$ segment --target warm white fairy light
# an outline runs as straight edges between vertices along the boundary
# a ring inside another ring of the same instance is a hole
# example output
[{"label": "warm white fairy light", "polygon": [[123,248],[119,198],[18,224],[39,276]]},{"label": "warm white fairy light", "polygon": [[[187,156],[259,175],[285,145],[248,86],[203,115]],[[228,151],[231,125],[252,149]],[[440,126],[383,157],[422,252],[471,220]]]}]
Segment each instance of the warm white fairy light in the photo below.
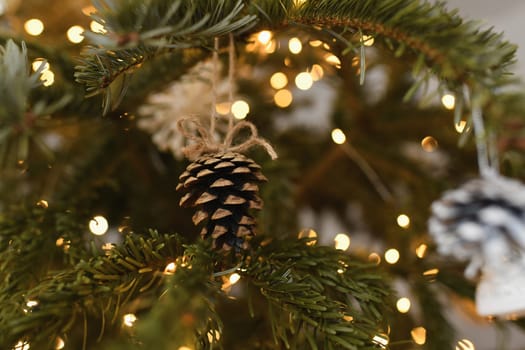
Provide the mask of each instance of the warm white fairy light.
[{"label": "warm white fairy light", "polygon": [[91,21],[90,24],[90,28],[94,33],[105,34],[107,31],[104,26],[100,23],[96,21]]},{"label": "warm white fairy light", "polygon": [[129,314],[125,314],[123,317],[123,324],[128,327],[132,327],[136,321],[137,319],[137,318],[134,314],[130,313]]},{"label": "warm white fairy light", "polygon": [[405,214],[400,214],[397,218],[396,220],[398,225],[402,228],[408,228],[410,224],[410,218]]},{"label": "warm white fairy light", "polygon": [[84,39],[84,28],[78,25],[74,25],[68,29],[67,34],[66,34],[69,41],[76,44],[82,42]]},{"label": "warm white fairy light", "polygon": [[444,107],[447,109],[451,110],[455,108],[455,96],[451,94],[446,94],[442,96],[441,101]]},{"label": "warm white fairy light", "polygon": [[231,285],[233,285],[239,281],[241,277],[238,273],[234,273],[229,276],[229,281]]},{"label": "warm white fairy light", "polygon": [[340,68],[341,67],[341,63],[340,59],[336,56],[331,54],[327,54],[329,55],[325,56],[325,61],[330,64],[336,67],[336,68]]},{"label": "warm white fairy light", "polygon": [[310,73],[306,72],[301,72],[296,76],[295,81],[296,86],[301,90],[307,90],[311,88],[313,84],[313,79]]},{"label": "warm white fairy light", "polygon": [[13,349],[14,350],[29,350],[30,348],[30,346],[28,342],[19,340]]},{"label": "warm white fairy light", "polygon": [[293,54],[299,54],[302,50],[302,44],[299,38],[294,37],[289,40],[288,45],[289,51]]},{"label": "warm white fairy light", "polygon": [[92,218],[89,223],[89,228],[91,232],[95,235],[103,235],[108,231],[109,225],[109,224],[107,220],[104,216],[99,215]]},{"label": "warm white fairy light", "polygon": [[385,350],[389,343],[389,339],[388,335],[384,334],[378,334],[374,336],[372,340],[382,348]]},{"label": "warm white fairy light", "polygon": [[84,15],[89,16],[97,12],[96,8],[94,6],[90,5],[89,5],[82,8],[81,11]]},{"label": "warm white fairy light", "polygon": [[475,346],[473,342],[468,339],[461,339],[457,344],[455,348],[457,350],[475,350]]},{"label": "warm white fairy light", "polygon": [[257,39],[261,44],[265,45],[269,44],[272,39],[272,32],[267,30],[263,30],[257,34]]},{"label": "warm white fairy light", "polygon": [[331,133],[331,137],[334,143],[339,144],[344,144],[346,141],[346,136],[342,130],[338,128],[334,128]]},{"label": "warm white fairy light", "polygon": [[194,350],[191,348],[186,346],[182,346],[177,349],[179,350]]},{"label": "warm white fairy light", "polygon": [[318,64],[314,64],[311,69],[310,74],[314,82],[322,79],[324,75],[324,69]]},{"label": "warm white fairy light", "polygon": [[286,89],[282,89],[282,90],[277,91],[274,96],[274,101],[277,106],[281,108],[285,108],[289,106],[290,106],[293,101],[293,97],[292,92]]},{"label": "warm white fairy light", "polygon": [[435,276],[439,273],[439,269],[437,268],[432,268],[434,269],[430,269],[423,272],[423,275],[426,276]]},{"label": "warm white fairy light", "polygon": [[323,43],[322,41],[318,40],[313,40],[309,42],[309,45],[313,47],[318,47],[322,45]]},{"label": "warm white fairy light", "polygon": [[346,251],[349,247],[351,242],[351,240],[349,236],[343,233],[340,233],[336,235],[334,239],[335,245],[335,249],[340,250]]},{"label": "warm white fairy light", "polygon": [[46,71],[50,69],[50,65],[49,64],[45,59],[42,58],[38,58],[34,60],[31,65],[33,70],[33,71],[37,72],[40,68],[42,73],[43,72]]},{"label": "warm white fairy light", "polygon": [[411,304],[410,300],[408,298],[405,297],[399,298],[396,303],[396,307],[399,312],[402,313],[406,313],[410,310]]},{"label": "warm white fairy light", "polygon": [[411,330],[411,335],[414,342],[415,343],[418,345],[424,345],[426,342],[426,329],[423,327],[416,327]]},{"label": "warm white fairy light", "polygon": [[460,133],[461,134],[465,130],[467,123],[465,120],[460,120],[459,122],[454,124],[456,132]]},{"label": "warm white fairy light", "polygon": [[425,255],[428,247],[426,244],[420,244],[416,249],[416,256],[421,259],[424,258]]},{"label": "warm white fairy light", "polygon": [[24,27],[25,31],[30,35],[35,36],[41,35],[44,30],[44,26],[43,22],[39,19],[34,18],[28,20],[24,23]]},{"label": "warm white fairy light", "polygon": [[49,206],[49,204],[47,200],[42,199],[40,200],[35,204],[39,207],[44,208],[48,208]]},{"label": "warm white fairy light", "polygon": [[423,150],[430,153],[430,152],[434,152],[437,148],[438,146],[438,142],[434,137],[430,136],[426,136],[426,137],[422,139],[421,144],[421,148],[422,146]]},{"label": "warm white fairy light", "polygon": [[56,350],[60,350],[64,348],[65,347],[65,343],[64,341],[61,337],[57,337],[55,343],[55,348]]},{"label": "warm white fairy light", "polygon": [[231,103],[229,102],[220,102],[222,103],[217,103],[215,107],[216,112],[221,115],[225,115],[224,116],[229,114],[231,109]]},{"label": "warm white fairy light", "polygon": [[374,38],[371,36],[367,35],[363,35],[362,37],[362,41],[364,46],[372,46],[374,43]]},{"label": "warm white fairy light", "polygon": [[270,80],[270,84],[273,88],[277,90],[282,89],[288,84],[288,80],[286,75],[284,73],[280,72],[276,72],[271,76]]},{"label": "warm white fairy light", "polygon": [[237,100],[232,104],[231,111],[233,115],[236,119],[245,119],[248,114],[250,111],[250,107],[248,103],[246,101],[242,100]]},{"label": "warm white fairy light", "polygon": [[379,265],[381,261],[381,256],[378,254],[374,252],[373,251],[370,255],[369,253],[368,260],[372,263]]},{"label": "warm white fairy light", "polygon": [[310,238],[310,242],[309,240],[307,244],[310,245],[314,245],[316,244],[316,240],[314,239],[318,237],[318,235],[316,231],[312,229],[304,229],[299,232],[298,237],[300,239],[306,238]]},{"label": "warm white fairy light", "polygon": [[34,300],[29,300],[26,302],[26,306],[30,308],[37,306],[39,304],[38,301]]},{"label": "warm white fairy light", "polygon": [[207,336],[209,343],[214,343],[212,342],[219,341],[221,337],[221,336],[220,332],[217,330],[209,330],[207,334]]},{"label": "warm white fairy light", "polygon": [[47,87],[53,85],[55,80],[55,76],[53,72],[50,70],[45,70],[47,71],[43,71],[40,77],[40,81],[41,80],[43,85]]},{"label": "warm white fairy light", "polygon": [[393,248],[391,248],[386,251],[384,255],[385,257],[385,261],[390,264],[394,264],[398,262],[400,257],[399,251],[397,249]]},{"label": "warm white fairy light", "polygon": [[174,273],[175,273],[176,269],[176,264],[174,262],[170,262],[172,263],[167,264],[164,270],[164,274],[170,275]]}]

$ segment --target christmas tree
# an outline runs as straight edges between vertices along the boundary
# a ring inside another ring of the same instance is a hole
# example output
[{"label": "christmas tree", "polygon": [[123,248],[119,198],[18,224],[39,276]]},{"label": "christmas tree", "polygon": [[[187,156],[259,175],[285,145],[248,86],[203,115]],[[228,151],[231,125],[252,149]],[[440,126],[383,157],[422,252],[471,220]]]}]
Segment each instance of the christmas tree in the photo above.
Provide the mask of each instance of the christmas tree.
[{"label": "christmas tree", "polygon": [[[525,190],[519,179],[525,177],[522,130],[525,108],[521,82],[510,74],[516,48],[493,30],[465,20],[444,4],[417,0],[116,0],[32,1],[0,0],[0,349],[431,349],[515,349],[506,342],[506,329],[524,327],[522,300],[525,239]],[[453,321],[450,309],[460,309],[481,324],[499,330],[501,337],[486,345],[464,337]]]}]

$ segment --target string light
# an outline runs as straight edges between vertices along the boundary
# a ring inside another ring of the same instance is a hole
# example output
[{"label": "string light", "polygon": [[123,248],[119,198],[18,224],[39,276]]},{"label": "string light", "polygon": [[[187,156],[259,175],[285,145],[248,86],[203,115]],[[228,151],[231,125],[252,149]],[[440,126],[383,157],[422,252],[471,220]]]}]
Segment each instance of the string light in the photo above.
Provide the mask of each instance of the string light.
[{"label": "string light", "polygon": [[39,19],[34,18],[27,20],[24,24],[24,28],[26,32],[30,35],[35,36],[39,36],[44,30],[44,26],[43,22]]},{"label": "string light", "polygon": [[331,135],[333,142],[337,144],[344,144],[346,141],[346,136],[342,130],[338,128],[332,130]]},{"label": "string light", "polygon": [[287,89],[283,89],[276,92],[274,96],[274,101],[277,106],[281,108],[285,108],[289,106],[290,106],[293,101],[293,97],[292,93],[288,90]]},{"label": "string light", "polygon": [[217,103],[215,107],[215,109],[217,113],[226,116],[224,115],[228,115],[228,113],[230,113],[231,102],[223,102],[221,103]]},{"label": "string light", "polygon": [[[41,72],[42,72],[46,71],[50,69],[50,65],[49,64],[45,59],[41,58],[36,58],[32,63],[32,68],[34,72],[39,71],[37,70],[42,69]],[[41,66],[44,65],[43,67]]]},{"label": "string light", "polygon": [[300,40],[298,38],[294,37],[289,40],[288,45],[289,51],[293,54],[299,54],[302,50],[302,44]]},{"label": "string light", "polygon": [[398,262],[400,257],[399,251],[397,249],[391,248],[392,249],[388,249],[385,253],[385,261],[390,264],[394,264]]},{"label": "string light", "polygon": [[59,247],[63,245],[65,240],[63,239],[65,238],[61,237],[57,239],[56,242],[56,246]]},{"label": "string light", "polygon": [[309,45],[313,47],[318,47],[322,45],[323,43],[322,41],[318,40],[313,40],[309,42]]},{"label": "string light", "polygon": [[416,249],[416,256],[421,259],[425,256],[427,249],[428,248],[426,244],[420,244]]},{"label": "string light", "polygon": [[437,140],[433,137],[431,136],[427,136],[421,141],[421,145],[424,151],[429,152],[433,152],[437,149],[438,145],[438,144]]},{"label": "string light", "polygon": [[467,339],[463,339],[459,341],[458,342],[455,348],[457,350],[475,350],[475,346],[472,341],[471,341]]},{"label": "string light", "polygon": [[90,5],[82,8],[81,11],[84,15],[89,16],[97,12],[95,7],[91,5]]},{"label": "string light", "polygon": [[408,298],[404,297],[399,299],[398,300],[396,304],[397,310],[401,313],[406,313],[410,310],[411,304],[410,300]]},{"label": "string light", "polygon": [[424,345],[426,342],[426,329],[423,327],[416,327],[411,330],[411,335],[414,342],[418,345]]},{"label": "string light", "polygon": [[236,119],[245,119],[248,114],[250,111],[250,107],[248,103],[246,101],[242,100],[237,100],[239,101],[236,101],[232,104],[231,111],[233,115]]},{"label": "string light", "polygon": [[302,72],[297,75],[295,79],[295,83],[297,87],[301,90],[307,90],[311,88],[313,84],[313,79],[310,73],[306,72]]},{"label": "string light", "polygon": [[13,349],[14,350],[29,350],[30,348],[30,346],[28,342],[19,340]]},{"label": "string light", "polygon": [[272,40],[267,44],[265,46],[265,52],[269,54],[274,53],[276,49],[277,45],[275,41],[276,40]]},{"label": "string light", "polygon": [[322,67],[323,66],[317,65],[319,64],[314,64],[312,67],[310,74],[314,82],[322,79],[324,75],[324,71]]},{"label": "string light", "polygon": [[298,237],[299,239],[308,238],[311,240],[307,242],[307,245],[314,245],[316,244],[316,240],[313,238],[317,238],[318,236],[317,232],[312,229],[304,229],[299,232]]},{"label": "string light", "polygon": [[343,233],[340,233],[336,235],[334,239],[335,245],[335,249],[340,250],[346,251],[349,248],[351,241],[349,236]]},{"label": "string light", "polygon": [[381,259],[380,255],[374,252],[368,256],[368,260],[373,263],[377,265],[379,265],[381,261]]},{"label": "string light", "polygon": [[373,342],[380,346],[385,350],[389,343],[389,338],[387,334],[378,334],[373,337]]},{"label": "string light", "polygon": [[186,346],[182,346],[177,349],[179,350],[194,350],[191,348]]},{"label": "string light", "polygon": [[35,204],[39,207],[44,208],[44,209],[49,207],[49,205],[47,201],[43,199],[40,200]]},{"label": "string light", "polygon": [[332,54],[329,54],[325,56],[325,61],[330,64],[336,67],[337,68],[341,68],[341,63],[340,59],[336,56]]},{"label": "string light", "polygon": [[270,83],[272,87],[273,88],[278,90],[283,88],[288,84],[288,80],[286,75],[281,72],[277,72],[272,75],[270,79]]},{"label": "string light", "polygon": [[233,285],[239,281],[241,277],[238,273],[234,273],[230,275],[229,280],[230,284]]},{"label": "string light", "polygon": [[108,220],[104,217],[99,215],[92,218],[89,223],[89,228],[91,232],[95,235],[104,235],[107,231],[109,227]]},{"label": "string light", "polygon": [[107,32],[107,31],[104,26],[100,23],[96,21],[91,21],[90,24],[90,29],[95,33],[103,34]]},{"label": "string light", "polygon": [[410,218],[405,214],[400,214],[397,218],[396,220],[399,227],[400,226],[402,228],[408,228],[410,224]]},{"label": "string light", "polygon": [[221,336],[220,332],[217,330],[209,330],[207,334],[208,339],[210,343],[212,343],[220,340]]},{"label": "string light", "polygon": [[26,302],[26,306],[30,308],[37,306],[39,304],[38,301],[34,300],[29,300]]},{"label": "string light", "polygon": [[465,120],[460,120],[459,122],[454,124],[456,132],[460,133],[461,134],[465,130],[467,123]]},{"label": "string light", "polygon": [[128,327],[132,327],[136,321],[137,319],[137,318],[134,314],[130,313],[129,314],[125,314],[123,317],[123,324]]},{"label": "string light", "polygon": [[46,87],[53,85],[55,79],[53,78],[55,77],[54,73],[50,70],[47,70],[42,72],[40,79],[41,80],[43,85]]},{"label": "string light", "polygon": [[65,347],[65,343],[63,339],[61,337],[57,337],[56,340],[55,344],[55,348],[56,350],[60,350],[64,348]]},{"label": "string light", "polygon": [[445,108],[450,110],[454,109],[455,105],[455,96],[451,94],[446,94],[442,96],[441,101],[443,105]]},{"label": "string light", "polygon": [[354,318],[352,316],[348,315],[344,315],[343,318],[345,321],[349,322],[353,321]]},{"label": "string light", "polygon": [[175,273],[176,269],[176,264],[174,262],[170,262],[172,263],[167,264],[164,270],[164,274],[169,275]]},{"label": "string light", "polygon": [[437,268],[432,268],[434,269],[430,269],[423,272],[423,275],[426,276],[435,276],[439,273],[439,269]]},{"label": "string light", "polygon": [[374,43],[374,38],[372,36],[366,35],[362,35],[362,41],[364,46],[372,46]]},{"label": "string light", "polygon": [[71,27],[70,27],[67,32],[67,37],[69,41],[76,44],[81,42],[84,40],[83,31],[84,33],[84,28],[80,26],[76,25]]},{"label": "string light", "polygon": [[272,32],[267,30],[263,30],[257,34],[257,39],[261,44],[265,45],[269,44],[272,39]]}]

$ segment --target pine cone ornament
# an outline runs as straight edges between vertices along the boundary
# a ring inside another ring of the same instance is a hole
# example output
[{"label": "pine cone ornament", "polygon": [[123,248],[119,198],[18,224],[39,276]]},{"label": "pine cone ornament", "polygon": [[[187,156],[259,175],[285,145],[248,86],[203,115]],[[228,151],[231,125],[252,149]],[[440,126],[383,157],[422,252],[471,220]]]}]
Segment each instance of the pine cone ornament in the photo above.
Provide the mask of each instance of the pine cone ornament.
[{"label": "pine cone ornament", "polygon": [[255,219],[250,213],[250,209],[262,209],[262,201],[258,194],[258,183],[268,181],[261,172],[261,167],[252,160],[239,153],[228,152],[224,153],[202,155],[189,165],[186,170],[179,178],[177,189],[185,193],[180,201],[181,206],[198,208],[192,219],[196,226],[202,226],[201,235],[205,238],[212,236],[215,248],[227,250],[233,248],[238,250],[247,248],[249,239],[255,234]]},{"label": "pine cone ornament", "polygon": [[520,182],[497,175],[486,178],[471,180],[458,189],[446,192],[443,197],[432,204],[432,215],[429,221],[429,231],[437,244],[438,252],[444,255],[452,256],[461,261],[470,261],[465,271],[466,278],[475,278],[481,270],[481,277],[476,294],[477,312],[482,315],[505,315],[525,312],[525,300],[523,296],[525,289],[525,221],[525,187]]}]

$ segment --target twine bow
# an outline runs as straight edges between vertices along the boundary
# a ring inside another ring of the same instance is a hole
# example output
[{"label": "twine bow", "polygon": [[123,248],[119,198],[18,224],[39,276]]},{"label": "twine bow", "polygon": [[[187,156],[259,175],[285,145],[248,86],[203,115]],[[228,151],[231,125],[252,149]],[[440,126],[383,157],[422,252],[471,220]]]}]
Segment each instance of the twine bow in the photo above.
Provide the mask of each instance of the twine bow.
[{"label": "twine bow", "polygon": [[[185,137],[193,143],[183,148],[183,152],[188,159],[193,160],[204,154],[210,153],[229,152],[237,152],[241,153],[246,151],[254,146],[262,146],[274,161],[278,156],[274,149],[268,141],[258,136],[258,130],[254,124],[246,121],[242,121],[229,128],[224,138],[223,142],[216,141],[214,137],[202,124],[199,118],[195,116],[186,116],[179,119],[177,123],[177,128],[181,133]],[[250,133],[249,138],[238,144],[233,143],[235,139],[243,129],[249,129]],[[185,128],[185,122],[192,123],[196,128],[196,133]]]}]

